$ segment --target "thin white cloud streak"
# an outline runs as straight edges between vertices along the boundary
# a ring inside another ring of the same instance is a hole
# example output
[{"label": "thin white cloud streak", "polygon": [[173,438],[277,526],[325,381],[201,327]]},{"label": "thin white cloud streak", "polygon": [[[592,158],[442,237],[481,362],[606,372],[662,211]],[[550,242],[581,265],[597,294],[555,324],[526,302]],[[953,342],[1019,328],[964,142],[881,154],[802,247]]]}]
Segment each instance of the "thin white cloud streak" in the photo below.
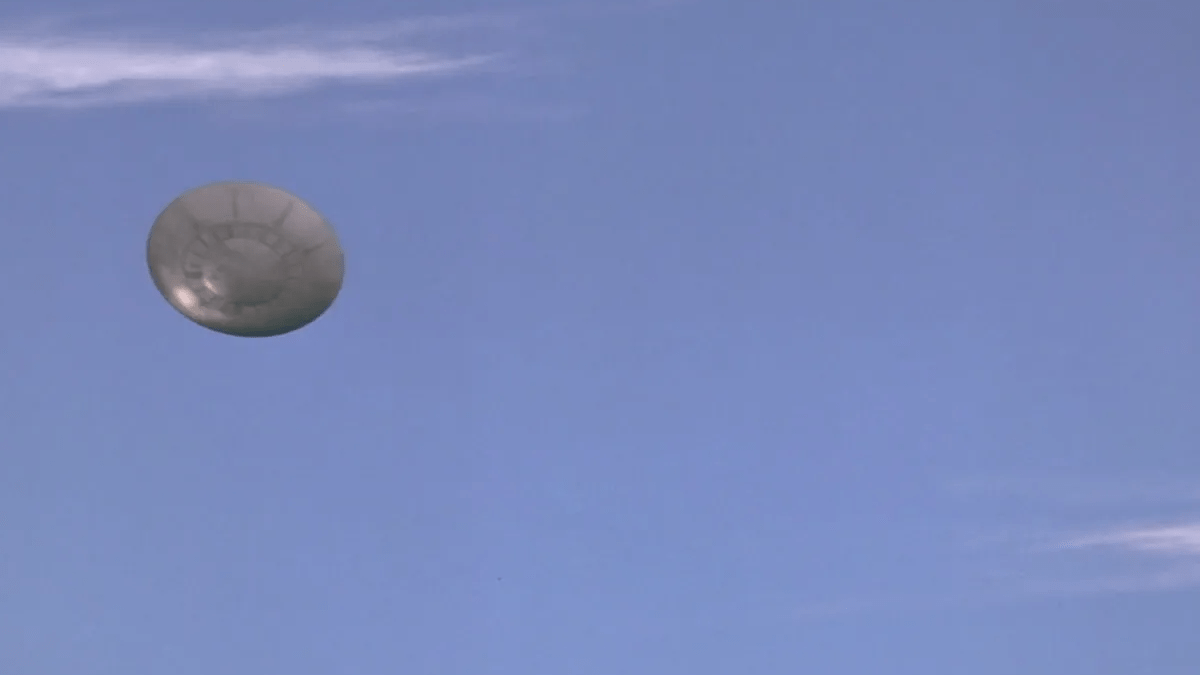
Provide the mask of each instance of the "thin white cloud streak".
[{"label": "thin white cloud streak", "polygon": [[1124,528],[1067,538],[1060,542],[1059,548],[1071,550],[1103,548],[1117,549],[1137,553],[1200,557],[1200,523],[1186,523],[1177,525],[1161,526],[1148,526]]},{"label": "thin white cloud streak", "polygon": [[[276,97],[330,84],[386,84],[420,78],[458,76],[479,71],[497,62],[496,54],[455,55],[434,50],[375,44],[387,36],[382,27],[371,30],[335,29],[327,32],[282,30],[270,41],[264,33],[225,37],[217,47],[209,35],[207,45],[152,42],[132,38],[52,36],[17,36],[0,32],[0,108],[107,106],[178,99]],[[409,23],[407,29],[416,31],[417,24]]]},{"label": "thin white cloud streak", "polygon": [[[968,588],[902,596],[847,597],[798,607],[794,615],[803,620],[829,620],[844,616],[894,614],[1016,604],[1048,598],[1073,598],[1172,593],[1195,593],[1200,590],[1200,520],[1187,513],[1168,520],[1114,523],[1072,532],[1055,525],[1041,525],[1031,532],[1028,527],[1014,526],[991,535],[971,534],[959,542],[971,551],[992,555],[987,564],[994,566],[987,578],[976,577]],[[994,476],[973,480],[961,480],[945,482],[955,497],[998,496],[1080,506],[1125,507],[1138,504],[1188,506],[1199,497],[1198,481],[1150,476],[1108,480],[1050,476],[1038,481],[1010,476]],[[1070,564],[1074,553],[1089,560],[1085,567],[1064,570],[1060,563]],[[1052,567],[1044,567],[1047,555],[1066,555],[1067,560],[1056,559]]]}]

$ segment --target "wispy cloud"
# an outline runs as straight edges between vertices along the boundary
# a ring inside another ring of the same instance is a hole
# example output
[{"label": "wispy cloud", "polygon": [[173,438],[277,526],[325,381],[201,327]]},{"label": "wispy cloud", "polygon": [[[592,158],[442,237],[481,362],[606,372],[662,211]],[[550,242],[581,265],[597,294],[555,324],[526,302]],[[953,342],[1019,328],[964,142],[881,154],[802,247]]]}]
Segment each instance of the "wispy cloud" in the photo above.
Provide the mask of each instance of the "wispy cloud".
[{"label": "wispy cloud", "polygon": [[186,40],[152,40],[126,35],[48,29],[44,26],[0,30],[0,108],[63,107],[93,107],[183,99],[238,99],[277,97],[331,84],[386,84],[418,79],[457,77],[497,66],[499,55],[493,51],[416,46],[419,38],[483,23],[479,18],[437,18],[424,20],[322,30],[294,26],[250,33],[209,34]]},{"label": "wispy cloud", "polygon": [[[996,488],[994,494],[1029,497],[1063,506],[1073,506],[1069,511],[1057,511],[1059,519],[1069,514],[1069,520],[1087,520],[1094,524],[1081,528],[1061,523],[1057,527],[1044,525],[1022,537],[997,538],[995,542],[1013,553],[1022,553],[1022,559],[1033,566],[1025,571],[1018,595],[1094,595],[1190,591],[1200,588],[1200,520],[1195,515],[1198,482],[1185,476],[1171,477],[1161,475],[1102,479],[1046,477],[1040,482],[1008,480],[972,484]],[[1139,520],[1130,520],[1126,514],[1139,513],[1155,515]],[[1048,575],[1047,565],[1058,571]]]},{"label": "wispy cloud", "polygon": [[1117,528],[1090,534],[1067,537],[1059,543],[1059,548],[1072,550],[1106,548],[1134,553],[1181,556],[1200,557],[1200,521],[1182,524],[1130,527]]},{"label": "wispy cloud", "polygon": [[[1200,479],[1185,475],[1173,476],[1144,474],[1140,476],[992,475],[940,483],[954,500],[987,501],[986,516],[947,539],[948,548],[937,553],[939,564],[945,565],[946,576],[931,585],[915,581],[910,591],[893,595],[842,596],[797,607],[795,616],[816,621],[852,616],[952,610],[958,608],[1010,605],[1047,599],[1200,592]],[[996,502],[1012,509],[997,522]]]}]

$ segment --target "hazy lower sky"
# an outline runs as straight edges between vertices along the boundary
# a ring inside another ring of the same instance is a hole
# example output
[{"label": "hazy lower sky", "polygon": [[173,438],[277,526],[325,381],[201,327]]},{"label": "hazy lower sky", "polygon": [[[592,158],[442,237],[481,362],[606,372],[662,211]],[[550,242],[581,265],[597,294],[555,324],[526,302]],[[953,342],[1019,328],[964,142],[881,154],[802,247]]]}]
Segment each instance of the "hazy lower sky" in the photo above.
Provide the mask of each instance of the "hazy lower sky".
[{"label": "hazy lower sky", "polygon": [[[1200,3],[1175,1],[854,2],[440,2],[57,2],[5,4],[0,24],[0,228],[0,671],[17,675],[765,675],[769,674],[1194,675],[1200,667],[1195,606],[1200,599]],[[188,323],[157,294],[145,266],[145,240],[156,214],[185,189],[242,178],[277,185],[307,200],[338,228],[348,264],[342,297],[322,319],[291,335],[260,340],[227,337]]]}]

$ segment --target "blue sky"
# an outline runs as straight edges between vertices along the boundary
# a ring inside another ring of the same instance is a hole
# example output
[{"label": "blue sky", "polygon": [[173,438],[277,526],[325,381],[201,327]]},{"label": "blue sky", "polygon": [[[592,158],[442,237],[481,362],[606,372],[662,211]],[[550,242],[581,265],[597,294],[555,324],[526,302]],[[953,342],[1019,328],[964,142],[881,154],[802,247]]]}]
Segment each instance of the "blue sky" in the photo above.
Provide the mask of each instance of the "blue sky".
[{"label": "blue sky", "polygon": [[[0,177],[4,210],[0,278],[0,671],[25,675],[212,673],[520,675],[898,673],[1193,675],[1200,666],[1195,617],[1200,594],[1200,201],[1199,5],[1188,2],[837,3],[653,2],[233,3],[17,3],[0,21]],[[346,251],[347,281],[335,306],[313,325],[277,339],[236,339],[185,321],[157,294],[144,264],[145,238],[157,213],[184,190],[218,180],[258,180],[293,191],[331,219]]]}]

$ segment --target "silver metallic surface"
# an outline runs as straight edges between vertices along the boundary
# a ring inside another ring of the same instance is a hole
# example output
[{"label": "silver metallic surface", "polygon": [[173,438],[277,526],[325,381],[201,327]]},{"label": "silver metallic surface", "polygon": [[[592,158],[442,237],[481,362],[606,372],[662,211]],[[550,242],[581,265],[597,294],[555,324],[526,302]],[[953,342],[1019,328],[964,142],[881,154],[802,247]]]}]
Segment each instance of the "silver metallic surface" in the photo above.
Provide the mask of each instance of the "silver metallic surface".
[{"label": "silver metallic surface", "polygon": [[329,308],[341,290],[344,274],[344,255],[333,229],[323,217],[304,201],[281,189],[257,183],[219,182],[188,191],[169,204],[154,222],[147,246],[147,262],[156,286],[169,303],[189,319],[212,330],[236,336],[267,337],[294,331],[314,321]]}]

